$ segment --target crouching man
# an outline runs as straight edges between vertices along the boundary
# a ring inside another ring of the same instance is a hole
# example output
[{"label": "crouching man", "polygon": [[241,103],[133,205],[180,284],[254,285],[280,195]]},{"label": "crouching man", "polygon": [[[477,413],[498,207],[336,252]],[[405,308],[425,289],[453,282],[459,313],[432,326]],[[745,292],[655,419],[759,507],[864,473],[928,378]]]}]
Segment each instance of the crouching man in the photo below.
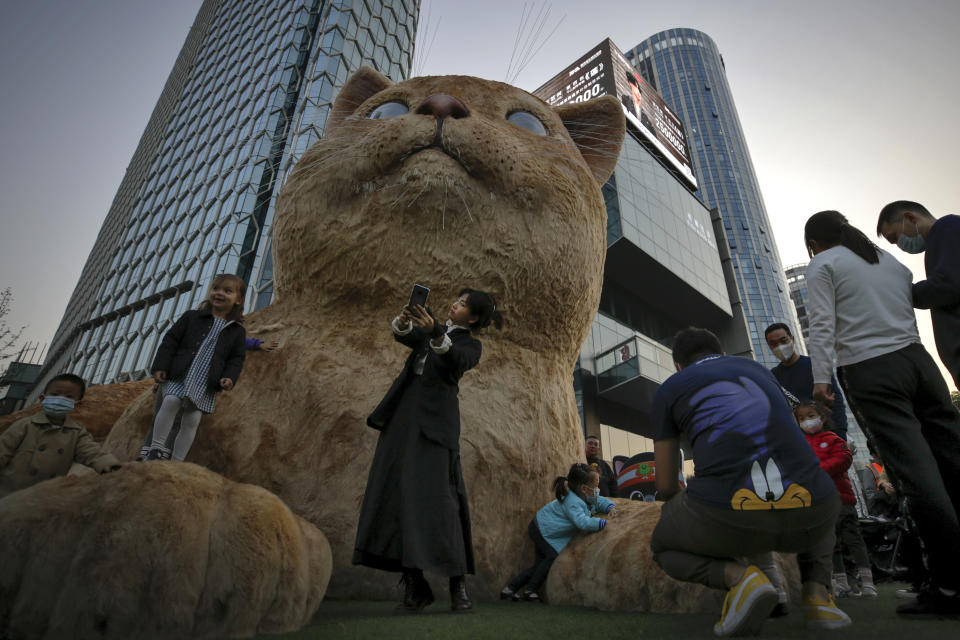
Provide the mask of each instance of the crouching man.
[{"label": "crouching man", "polygon": [[[778,603],[777,589],[757,564],[771,566],[770,552],[797,552],[803,583],[803,613],[808,628],[830,629],[848,626],[852,620],[836,606],[827,589],[831,579],[834,527],[841,504],[834,486],[797,427],[791,409],[772,374],[759,363],[745,358],[724,356],[718,337],[705,329],[691,328],[679,332],[674,339],[673,357],[677,371],[658,389],[651,410],[658,498],[666,501],[650,542],[655,560],[663,570],[676,579],[728,590],[720,619],[713,627],[717,636],[755,635]],[[677,479],[680,440],[691,445],[696,474],[682,493]]]}]

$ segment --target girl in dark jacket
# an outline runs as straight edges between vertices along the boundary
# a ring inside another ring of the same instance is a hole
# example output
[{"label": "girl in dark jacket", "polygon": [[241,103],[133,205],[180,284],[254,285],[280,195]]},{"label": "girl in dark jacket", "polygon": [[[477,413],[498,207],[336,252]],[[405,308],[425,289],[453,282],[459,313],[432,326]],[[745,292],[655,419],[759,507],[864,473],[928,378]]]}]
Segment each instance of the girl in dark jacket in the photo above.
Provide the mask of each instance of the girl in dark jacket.
[{"label": "girl in dark jacket", "polygon": [[492,323],[500,330],[503,321],[489,293],[464,288],[449,310],[446,326],[439,323],[423,306],[405,307],[392,323],[394,338],[412,350],[401,373],[366,423],[381,432],[371,467],[359,520],[353,563],[384,570],[402,572],[406,589],[403,602],[397,607],[397,613],[417,613],[435,600],[430,587],[423,575],[424,570],[450,577],[451,609],[458,613],[473,609],[465,587],[465,574],[474,572],[469,512],[459,455],[460,417],[458,399],[458,383],[463,374],[479,362],[482,344],[473,336]]},{"label": "girl in dark jacket", "polygon": [[151,369],[162,399],[153,427],[153,439],[146,460],[169,459],[172,452],[164,445],[178,412],[183,409],[180,430],[173,445],[172,454],[175,459],[183,460],[192,445],[202,413],[213,413],[218,391],[232,389],[241,371],[245,354],[245,331],[241,323],[246,286],[242,279],[232,274],[220,274],[213,279],[207,299],[197,309],[185,312],[165,335],[158,349]]}]

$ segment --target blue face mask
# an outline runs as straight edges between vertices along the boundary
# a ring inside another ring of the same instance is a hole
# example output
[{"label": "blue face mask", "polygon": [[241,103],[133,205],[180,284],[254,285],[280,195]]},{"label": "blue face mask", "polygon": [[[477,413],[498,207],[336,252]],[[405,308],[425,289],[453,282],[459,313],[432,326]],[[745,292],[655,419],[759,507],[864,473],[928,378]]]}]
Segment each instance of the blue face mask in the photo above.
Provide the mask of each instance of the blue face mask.
[{"label": "blue face mask", "polygon": [[901,232],[898,237],[897,242],[897,246],[906,253],[913,254],[922,253],[925,249],[925,240],[919,232],[918,225],[915,225],[916,229],[916,236],[906,236],[903,231],[904,223],[907,221],[904,218],[901,228]]},{"label": "blue face mask", "polygon": [[41,405],[46,415],[50,417],[62,417],[73,411],[75,407],[75,400],[60,396],[47,396],[42,400]]}]

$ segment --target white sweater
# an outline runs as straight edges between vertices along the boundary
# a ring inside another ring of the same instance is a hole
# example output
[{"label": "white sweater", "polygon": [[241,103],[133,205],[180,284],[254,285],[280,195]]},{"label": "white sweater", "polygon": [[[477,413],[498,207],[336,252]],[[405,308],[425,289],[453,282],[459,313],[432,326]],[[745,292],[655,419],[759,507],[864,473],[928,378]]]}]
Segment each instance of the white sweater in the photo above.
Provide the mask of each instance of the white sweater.
[{"label": "white sweater", "polygon": [[812,259],[807,269],[806,280],[808,287],[808,313],[810,321],[810,338],[808,342],[815,383],[830,383],[833,366],[831,354],[835,351],[837,355],[836,366],[850,365],[893,352],[920,341],[912,304],[912,272],[886,252],[879,249],[879,264],[870,264],[842,245],[821,252]]}]

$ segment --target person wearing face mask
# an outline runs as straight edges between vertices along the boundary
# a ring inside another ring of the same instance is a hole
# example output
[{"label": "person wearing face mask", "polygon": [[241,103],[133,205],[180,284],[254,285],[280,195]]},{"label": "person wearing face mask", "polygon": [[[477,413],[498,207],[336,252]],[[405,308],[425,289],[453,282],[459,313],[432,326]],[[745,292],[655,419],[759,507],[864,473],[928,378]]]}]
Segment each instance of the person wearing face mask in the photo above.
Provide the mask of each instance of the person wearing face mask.
[{"label": "person wearing face mask", "polygon": [[807,270],[810,335],[808,342],[813,363],[815,399],[828,405],[835,399],[828,382],[835,364],[847,400],[864,422],[868,435],[895,482],[897,493],[909,502],[909,512],[926,555],[931,581],[914,602],[898,606],[897,614],[907,616],[960,615],[960,415],[951,402],[947,385],[937,365],[920,342],[913,305],[912,272],[869,240],[838,211],[816,212],[805,224],[804,239],[812,258]]},{"label": "person wearing face mask", "polygon": [[[538,590],[546,579],[552,564],[578,531],[593,533],[604,530],[607,520],[616,516],[615,503],[600,495],[599,483],[600,477],[595,468],[582,462],[572,465],[566,477],[558,475],[553,484],[556,498],[538,511],[528,526],[528,534],[534,544],[535,563],[513,578],[501,591],[500,598],[506,600],[533,602],[542,602]],[[605,514],[605,519],[591,517],[595,514]]]},{"label": "person wearing face mask", "polygon": [[[823,413],[816,403],[811,401],[803,403],[794,409],[794,416],[819,461],[821,467],[831,478],[835,484],[842,504],[836,523],[836,544],[834,549],[832,586],[834,594],[839,597],[860,596],[876,598],[878,594],[873,579],[870,560],[865,543],[860,532],[854,492],[847,472],[852,464],[852,453],[843,440],[824,427]],[[859,584],[849,582],[843,562],[843,548],[850,550],[855,562]]]},{"label": "person wearing face mask", "polygon": [[925,252],[924,260],[927,279],[912,284],[912,301],[915,308],[930,309],[936,346],[943,364],[950,372],[956,386],[960,389],[960,215],[948,215],[937,219],[920,203],[902,200],[890,203],[881,210],[878,221],[877,233],[907,253],[914,254]]},{"label": "person wearing face mask", "polygon": [[585,440],[585,454],[587,462],[590,466],[596,469],[600,476],[599,492],[601,496],[608,497],[617,497],[618,488],[617,477],[610,465],[601,456],[599,436],[594,435],[588,435]]},{"label": "person wearing face mask", "polygon": [[81,404],[86,386],[82,378],[70,373],[55,376],[48,383],[41,397],[42,411],[14,422],[0,436],[0,497],[56,476],[66,475],[74,462],[89,466],[101,473],[115,471],[123,466],[113,455],[102,451],[89,432],[79,423],[69,418],[68,414]]},{"label": "person wearing face mask", "polygon": [[[781,362],[771,370],[781,386],[791,393],[801,402],[812,400],[814,388],[812,362],[809,356],[802,355],[797,352],[793,336],[788,325],[781,323],[773,323],[765,329],[765,339],[770,349]],[[826,417],[826,426],[846,442],[847,436],[847,421],[843,396],[836,378],[831,375],[831,385],[836,399],[831,414]]]}]

